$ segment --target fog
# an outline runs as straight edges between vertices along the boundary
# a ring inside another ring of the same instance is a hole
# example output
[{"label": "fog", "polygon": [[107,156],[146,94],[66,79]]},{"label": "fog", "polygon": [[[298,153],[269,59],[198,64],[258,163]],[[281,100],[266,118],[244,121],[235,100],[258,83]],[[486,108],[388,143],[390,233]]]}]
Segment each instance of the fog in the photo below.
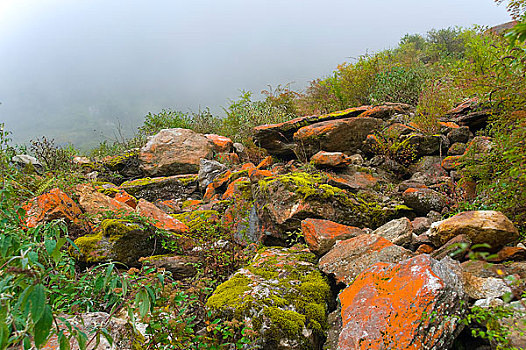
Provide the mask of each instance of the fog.
[{"label": "fog", "polygon": [[90,146],[102,139],[112,139],[117,129],[130,136],[148,112],[158,113],[163,107],[192,112],[208,107],[217,115],[245,89],[257,94],[268,86],[290,83],[292,88],[301,90],[313,79],[328,75],[341,63],[364,54],[395,46],[405,33],[424,33],[433,28],[443,28],[451,26],[496,25],[510,20],[503,6],[498,7],[490,0],[402,0],[398,1],[378,0],[360,1],[320,0],[196,0],[190,1],[168,0],[0,0],[0,119],[13,134],[13,139],[20,143],[45,135],[55,139],[59,143],[71,142],[80,147]]}]

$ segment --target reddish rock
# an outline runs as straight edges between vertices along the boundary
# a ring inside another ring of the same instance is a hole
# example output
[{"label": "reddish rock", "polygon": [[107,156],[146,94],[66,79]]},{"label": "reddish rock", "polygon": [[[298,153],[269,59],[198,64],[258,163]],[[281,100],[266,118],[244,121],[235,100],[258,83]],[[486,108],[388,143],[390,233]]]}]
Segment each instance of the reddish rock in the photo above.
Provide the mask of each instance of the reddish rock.
[{"label": "reddish rock", "polygon": [[376,106],[367,110],[359,115],[361,117],[368,117],[381,119],[386,120],[396,114],[408,114],[414,111],[414,107],[406,104],[400,103],[387,103],[384,105]]},{"label": "reddish rock", "polygon": [[352,192],[356,192],[360,190],[364,190],[373,187],[381,180],[367,172],[360,172],[358,171],[351,174],[338,174],[338,175],[327,173],[328,184],[342,189],[351,190]]},{"label": "reddish rock", "polygon": [[526,260],[526,249],[519,247],[503,247],[495,256],[489,259],[489,261],[495,262],[518,261],[522,261]]},{"label": "reddish rock", "polygon": [[349,157],[343,153],[339,152],[330,152],[320,151],[311,157],[311,163],[318,167],[343,167],[347,166],[350,162]]},{"label": "reddish rock", "polygon": [[462,301],[464,294],[460,277],[449,267],[454,264],[449,260],[439,262],[426,255],[420,255],[397,264],[379,263],[362,272],[351,285],[340,293],[339,298],[342,307],[341,312],[343,327],[339,337],[338,350],[351,349],[404,349],[408,350],[431,349],[449,349],[455,338],[462,328],[460,321],[462,317]]},{"label": "reddish rock", "polygon": [[246,177],[241,177],[230,183],[223,195],[222,198],[224,200],[228,199],[232,199],[240,196],[243,190],[240,187],[246,188],[245,187],[250,185],[250,179]]},{"label": "reddish rock", "polygon": [[461,165],[461,161],[463,157],[462,155],[459,155],[455,156],[449,156],[443,159],[441,165],[445,170],[449,171],[454,170],[460,166]]},{"label": "reddish rock", "polygon": [[256,167],[253,163],[249,162],[244,164],[243,164],[240,169],[240,171],[249,170],[256,168]]},{"label": "reddish rock", "polygon": [[233,145],[233,141],[229,138],[227,137],[214,134],[205,134],[204,136],[212,143],[213,147],[213,151],[217,153],[227,153],[231,150]]},{"label": "reddish rock", "polygon": [[463,234],[467,235],[471,240],[473,244],[487,244],[491,246],[490,251],[497,251],[507,244],[511,243],[519,238],[519,234],[517,229],[514,225],[506,216],[499,212],[495,211],[468,211],[456,215],[446,220],[435,223],[426,234],[435,246],[441,246],[454,237]]},{"label": "reddish rock", "polygon": [[271,156],[267,156],[257,165],[257,169],[266,169],[270,167],[273,163],[273,160]]},{"label": "reddish rock", "polygon": [[203,196],[203,200],[206,201],[211,201],[216,195],[216,193],[215,188],[213,183],[212,183],[208,185]]},{"label": "reddish rock", "polygon": [[[444,169],[441,164],[443,158],[439,156],[424,156],[415,163],[410,166],[409,169],[412,174],[419,173],[425,174],[426,178],[439,178],[449,175]],[[429,181],[424,183],[429,184],[428,182],[436,182],[427,180]]]},{"label": "reddish rock", "polygon": [[294,133],[304,126],[326,121],[352,117],[356,117],[372,107],[369,106],[356,107],[319,116],[311,116],[299,117],[282,123],[258,126],[254,128],[254,140],[255,144],[267,150],[269,154],[277,156],[281,158],[290,158],[295,157],[295,153],[296,146],[292,141]]},{"label": "reddish rock", "polygon": [[23,205],[23,209],[27,212],[24,220],[27,227],[32,228],[42,223],[58,219],[64,219],[68,226],[70,235],[75,237],[91,231],[89,223],[84,220],[82,216],[82,212],[78,205],[67,195],[57,187],[35,198],[34,198]]},{"label": "reddish rock", "polygon": [[416,255],[425,254],[429,254],[433,252],[434,250],[435,249],[431,246],[427,244],[423,244],[419,246],[415,252]]},{"label": "reddish rock", "polygon": [[446,197],[442,194],[438,192],[428,188],[409,188],[403,192],[403,196],[404,204],[408,206],[414,210],[417,214],[422,215],[426,215],[430,211],[434,211],[441,212],[443,208],[447,205]]},{"label": "reddish rock", "polygon": [[466,153],[471,152],[476,156],[477,155],[481,155],[489,152],[493,147],[493,143],[491,138],[490,137],[482,136],[477,136],[470,141],[466,150]]},{"label": "reddish rock", "polygon": [[137,199],[132,196],[125,191],[123,190],[118,190],[112,197],[112,198],[129,206],[132,208],[136,208],[137,203]]},{"label": "reddish rock", "polygon": [[105,212],[119,212],[122,214],[129,214],[133,212],[133,208],[128,205],[114,199],[97,191],[93,186],[85,184],[77,185],[75,194],[79,196],[79,204],[83,211],[91,215],[95,215],[96,216]]},{"label": "reddish rock", "polygon": [[431,224],[431,220],[425,217],[418,217],[411,221],[411,222],[414,234],[419,235],[425,232],[430,228]]},{"label": "reddish rock", "polygon": [[235,153],[222,153],[214,155],[214,159],[223,164],[232,165],[239,164],[240,160],[239,156]]},{"label": "reddish rock", "polygon": [[213,147],[208,138],[203,135],[187,129],[175,128],[173,129],[164,129],[150,139],[140,150],[139,159],[141,163],[141,169],[149,176],[163,176],[181,174],[198,173],[200,158],[208,159],[212,158],[213,152]]},{"label": "reddish rock", "polygon": [[181,211],[181,206],[179,202],[180,201],[172,200],[159,200],[154,203],[158,208],[169,214],[176,213],[180,211]]},{"label": "reddish rock", "polygon": [[301,230],[304,236],[310,251],[319,256],[323,255],[330,250],[337,240],[343,240],[355,237],[366,233],[359,228],[340,224],[327,220],[307,218],[301,222]]},{"label": "reddish rock", "polygon": [[367,234],[337,242],[331,250],[320,259],[319,264],[320,270],[327,274],[334,276],[337,283],[342,283],[346,285],[350,285],[356,276],[372,265],[379,262],[399,262],[412,256],[411,252],[399,246],[395,245],[386,239],[377,235]]},{"label": "reddish rock", "polygon": [[261,170],[257,168],[255,168],[249,170],[248,175],[250,179],[250,181],[255,182],[256,182],[263,179],[274,176],[274,175],[271,171],[267,170]]},{"label": "reddish rock", "polygon": [[185,224],[167,214],[153,204],[143,199],[140,199],[137,205],[136,212],[142,216],[150,218],[155,221],[154,226],[158,228],[170,231],[174,233],[186,233],[189,229]]},{"label": "reddish rock", "polygon": [[308,158],[321,150],[329,152],[355,152],[361,148],[363,143],[367,136],[384,124],[381,119],[363,117],[356,117],[322,122],[301,128],[294,135],[294,140],[297,144],[297,148],[296,152],[298,156]]},{"label": "reddish rock", "polygon": [[459,260],[463,260],[468,252],[472,244],[471,239],[466,234],[462,234],[454,237],[432,253],[431,256],[436,259],[439,260],[447,256]]}]

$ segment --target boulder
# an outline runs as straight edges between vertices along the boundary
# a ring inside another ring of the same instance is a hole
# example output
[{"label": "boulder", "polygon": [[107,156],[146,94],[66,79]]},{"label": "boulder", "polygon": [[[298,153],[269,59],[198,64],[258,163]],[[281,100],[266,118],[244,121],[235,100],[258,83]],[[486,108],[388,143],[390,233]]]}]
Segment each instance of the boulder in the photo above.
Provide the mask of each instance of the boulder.
[{"label": "boulder", "polygon": [[142,169],[140,168],[139,157],[139,149],[132,149],[118,155],[105,157],[100,163],[106,168],[113,172],[116,172],[126,179],[142,177],[143,175]]},{"label": "boulder", "polygon": [[463,155],[465,152],[467,148],[467,144],[463,143],[453,143],[448,150],[447,154],[450,155]]},{"label": "boulder", "polygon": [[12,157],[11,161],[19,171],[24,171],[28,172],[29,169],[32,169],[29,172],[35,172],[38,174],[43,174],[44,170],[43,166],[35,157],[25,154],[20,154]]},{"label": "boulder", "polygon": [[495,211],[468,211],[456,215],[448,219],[433,224],[427,234],[432,243],[436,246],[441,246],[454,237],[463,234],[467,235],[471,240],[473,244],[487,244],[491,247],[490,251],[497,251],[509,243],[513,242],[519,238],[519,234],[517,229],[514,225],[506,216],[499,212]]},{"label": "boulder", "polygon": [[455,264],[449,260],[439,262],[424,254],[396,263],[378,263],[361,273],[350,286],[343,290],[339,296],[343,328],[339,336],[338,349],[449,349],[461,328],[463,291],[461,279],[450,266]]},{"label": "boulder", "polygon": [[411,208],[419,215],[426,215],[430,211],[436,211],[440,212],[447,205],[447,201],[446,197],[442,194],[438,192],[428,188],[409,188],[403,192],[403,196],[404,204]]},{"label": "boulder", "polygon": [[413,232],[411,221],[405,217],[401,217],[403,218],[396,219],[389,222],[376,229],[372,234],[380,236],[385,238],[394,244],[402,246],[407,246],[411,243]]},{"label": "boulder", "polygon": [[229,153],[232,149],[233,145],[233,141],[229,138],[227,137],[214,134],[205,134],[204,136],[211,142],[213,150],[216,153]]},{"label": "boulder", "polygon": [[379,182],[384,180],[379,177],[377,177],[369,172],[361,171],[356,171],[354,172],[349,172],[341,174],[335,174],[327,173],[328,184],[332,186],[336,187],[353,192],[358,192],[359,190],[363,190],[372,188]]},{"label": "boulder", "polygon": [[25,225],[29,228],[33,228],[42,223],[48,222],[53,220],[62,219],[67,223],[69,235],[74,238],[82,235],[91,232],[91,226],[83,217],[80,207],[66,194],[58,188],[54,188],[48,192],[36,197],[24,204],[22,208],[26,213],[24,220]]},{"label": "boulder", "polygon": [[141,163],[141,169],[149,176],[168,176],[182,174],[197,173],[199,169],[199,163],[202,158],[208,159],[212,158],[213,152],[213,145],[206,136],[200,134],[188,129],[175,128],[173,129],[164,129],[152,137],[141,149],[139,155],[139,159]]},{"label": "boulder", "polygon": [[76,194],[79,199],[79,205],[85,213],[94,216],[99,216],[105,213],[116,212],[123,214],[129,214],[134,212],[133,208],[126,204],[97,191],[94,186],[87,184],[81,184],[76,187]]},{"label": "boulder", "polygon": [[153,204],[141,198],[138,203],[136,208],[136,212],[141,216],[149,218],[153,220],[153,225],[158,228],[179,234],[187,232],[189,229],[185,224],[169,215],[157,207]]},{"label": "boulder", "polygon": [[364,231],[356,227],[343,225],[327,220],[309,218],[301,221],[301,230],[303,234],[310,251],[314,253],[318,256],[321,256],[330,250],[337,240],[344,240],[364,234],[366,233]]},{"label": "boulder", "polygon": [[395,200],[385,199],[373,193],[367,194],[354,194],[327,184],[327,178],[321,174],[312,174],[296,172],[278,176],[274,178],[259,181],[253,190],[257,212],[261,223],[263,244],[272,245],[283,245],[290,238],[287,232],[293,232],[299,229],[301,221],[309,217],[327,219],[344,225],[362,227],[368,226],[374,228],[402,215],[409,209]]},{"label": "boulder", "polygon": [[218,162],[213,160],[201,159],[200,164],[198,176],[199,188],[204,191],[208,185],[208,184],[212,183],[214,179],[227,170],[226,166]]},{"label": "boulder", "polygon": [[419,173],[423,173],[427,177],[440,178],[448,175],[448,173],[441,167],[442,157],[438,156],[424,156],[415,163],[410,166],[409,169],[412,174]]},{"label": "boulder", "polygon": [[430,155],[435,155],[446,154],[447,151],[450,145],[450,143],[446,136],[442,135],[431,135],[413,134],[408,135],[402,135],[400,138],[406,149],[412,149],[414,152],[414,156],[418,158],[423,156]]},{"label": "boulder", "polygon": [[142,224],[135,223],[128,220],[111,219],[107,219],[101,222],[99,229],[95,233],[76,238],[75,243],[79,250],[71,253],[80,261],[87,264],[100,263],[114,261],[130,266],[140,266],[139,259],[143,257],[165,253],[167,252],[161,247],[155,234],[150,228]]},{"label": "boulder", "polygon": [[447,135],[448,139],[449,139],[451,144],[458,143],[467,143],[471,135],[471,133],[468,126],[464,126],[452,129]]},{"label": "boulder", "polygon": [[178,175],[166,177],[144,178],[128,181],[121,184],[120,188],[137,198],[141,198],[151,202],[162,200],[177,200],[181,203],[188,199],[198,199],[200,195],[198,188],[198,175]]},{"label": "boulder", "polygon": [[350,285],[356,276],[372,265],[379,262],[394,263],[404,260],[412,256],[411,252],[399,246],[395,245],[386,239],[377,235],[370,234],[366,235],[362,235],[342,241],[338,241],[331,250],[320,259],[319,264],[320,270],[329,275],[334,276],[337,283],[341,284]]},{"label": "boulder", "polygon": [[382,126],[384,122],[380,119],[365,117],[357,117],[355,118],[348,118],[322,122],[303,127],[296,132],[293,137],[297,145],[296,152],[298,157],[307,159],[318,152],[322,150],[329,152],[337,152],[356,153],[361,147],[367,136]]},{"label": "boulder", "polygon": [[295,158],[295,151],[296,147],[293,140],[293,136],[296,131],[305,126],[325,121],[353,117],[357,116],[371,108],[369,105],[356,108],[351,108],[343,111],[339,111],[323,115],[299,117],[282,123],[258,126],[254,128],[254,143],[259,146],[267,150],[271,155],[286,159]]},{"label": "boulder", "polygon": [[315,255],[297,246],[292,248],[265,248],[259,251],[251,264],[235,273],[228,281],[218,286],[208,300],[206,304],[212,315],[212,319],[219,318],[226,320],[234,318],[247,320],[252,328],[259,333],[253,345],[255,348],[270,349],[321,349],[327,325],[328,304],[331,293],[328,283],[316,267]]}]

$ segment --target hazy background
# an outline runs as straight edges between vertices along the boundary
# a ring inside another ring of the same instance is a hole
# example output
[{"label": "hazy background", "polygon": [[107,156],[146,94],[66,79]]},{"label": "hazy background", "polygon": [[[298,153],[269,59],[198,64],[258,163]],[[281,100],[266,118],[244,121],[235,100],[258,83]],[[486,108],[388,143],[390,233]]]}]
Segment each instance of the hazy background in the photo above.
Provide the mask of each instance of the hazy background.
[{"label": "hazy background", "polygon": [[311,79],[328,75],[338,64],[363,54],[395,46],[405,33],[424,33],[433,28],[479,25],[493,26],[510,20],[503,6],[497,7],[492,0],[359,0],[318,0],[185,0],[0,0],[0,122],[4,122],[17,143],[44,135],[54,138],[58,143],[71,142],[80,147],[86,147],[106,138],[112,139],[118,124],[126,134],[131,134],[149,111],[156,113],[164,107],[187,111],[208,107],[218,115],[241,90],[250,90],[258,94],[269,85],[292,83],[291,88],[302,90]]}]

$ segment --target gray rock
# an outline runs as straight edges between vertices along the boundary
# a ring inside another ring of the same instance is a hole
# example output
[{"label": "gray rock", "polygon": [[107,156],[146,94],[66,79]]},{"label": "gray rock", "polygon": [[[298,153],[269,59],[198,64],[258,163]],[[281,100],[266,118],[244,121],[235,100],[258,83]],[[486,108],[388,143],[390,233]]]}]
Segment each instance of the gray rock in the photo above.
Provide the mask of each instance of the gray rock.
[{"label": "gray rock", "polygon": [[11,160],[17,168],[21,171],[22,171],[28,166],[32,166],[38,174],[42,174],[44,172],[44,168],[42,164],[34,157],[26,154],[19,154],[21,155],[17,155],[13,156]]},{"label": "gray rock", "polygon": [[377,229],[373,232],[373,234],[381,236],[387,239],[393,243],[402,246],[406,246],[410,244],[412,239],[412,233],[413,231],[411,222],[407,217],[403,217],[398,219],[390,221]]},{"label": "gray rock", "polygon": [[213,182],[213,180],[227,170],[226,166],[216,161],[212,160],[204,159],[200,159],[200,166],[198,176],[198,180],[200,189],[204,191],[209,184]]}]

